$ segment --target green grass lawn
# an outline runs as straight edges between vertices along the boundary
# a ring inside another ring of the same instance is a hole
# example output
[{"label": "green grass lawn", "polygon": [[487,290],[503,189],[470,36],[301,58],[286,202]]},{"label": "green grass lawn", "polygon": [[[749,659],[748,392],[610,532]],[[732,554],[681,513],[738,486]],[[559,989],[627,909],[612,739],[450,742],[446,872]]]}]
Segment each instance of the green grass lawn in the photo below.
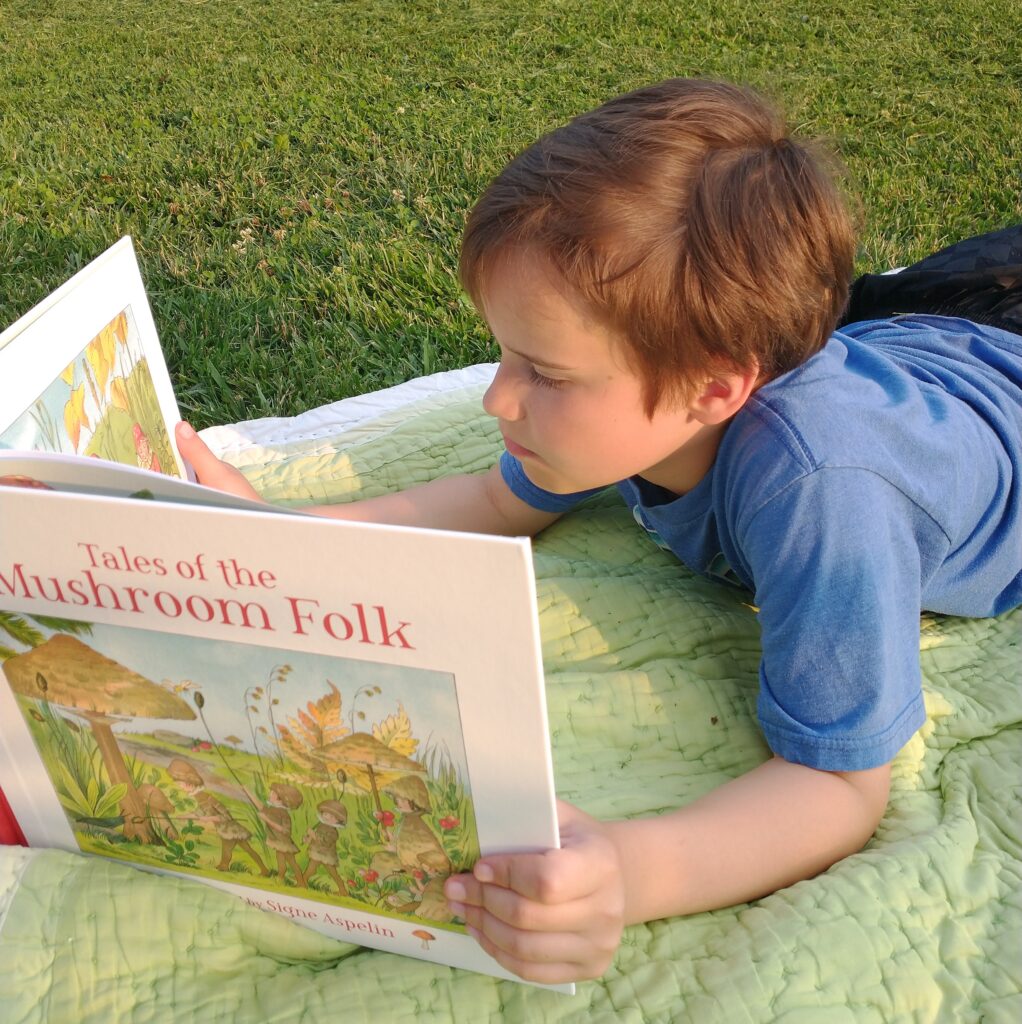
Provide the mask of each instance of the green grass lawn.
[{"label": "green grass lawn", "polygon": [[545,0],[429,2],[387,0],[3,0],[0,17],[0,326],[9,323],[122,234],[133,234],[182,409],[198,426],[261,415],[282,415],[429,372],[494,357],[487,334],[457,286],[454,272],[460,228],[473,199],[510,156],[544,131],[617,92],[679,73],[721,76],[752,83],[779,98],[802,130],[831,139],[847,164],[864,213],[859,270],[906,263],[949,241],[1022,218],[1022,7],[1017,0],[903,0],[815,0],[751,3],[746,0]]}]

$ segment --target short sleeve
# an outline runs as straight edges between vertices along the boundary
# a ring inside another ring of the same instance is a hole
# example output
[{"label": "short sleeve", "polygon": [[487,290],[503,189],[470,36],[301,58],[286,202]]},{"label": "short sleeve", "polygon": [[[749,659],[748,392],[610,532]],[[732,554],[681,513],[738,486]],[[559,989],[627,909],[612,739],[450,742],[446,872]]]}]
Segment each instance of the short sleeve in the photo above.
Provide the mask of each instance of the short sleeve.
[{"label": "short sleeve", "polygon": [[[741,540],[755,583],[762,637],[758,715],[771,750],[788,760],[824,770],[847,771],[867,769],[889,762],[925,719],[919,661],[919,625],[923,572],[919,553],[945,540],[931,519],[885,479],[867,470],[825,467],[792,482],[753,516]],[[920,535],[929,531],[939,534],[920,544]]]},{"label": "short sleeve", "polygon": [[601,488],[566,494],[551,492],[539,487],[529,480],[519,460],[505,450],[501,456],[499,465],[502,478],[514,495],[533,508],[544,512],[561,513],[568,511],[587,498],[605,489]]}]

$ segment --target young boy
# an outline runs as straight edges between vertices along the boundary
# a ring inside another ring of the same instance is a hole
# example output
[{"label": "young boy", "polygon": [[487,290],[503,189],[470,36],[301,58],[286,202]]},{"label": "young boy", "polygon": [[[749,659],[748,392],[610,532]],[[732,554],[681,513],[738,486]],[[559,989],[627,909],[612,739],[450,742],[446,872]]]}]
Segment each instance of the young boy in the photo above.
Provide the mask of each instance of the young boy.
[{"label": "young boy", "polygon": [[[463,243],[460,277],[501,346],[500,365],[482,404],[499,422],[506,448],[497,466],[482,475],[445,477],[406,492],[318,511],[335,517],[509,534],[536,534],[593,491],[616,483],[641,526],[694,570],[753,592],[763,632],[758,717],[775,757],[745,775],[669,815],[601,823],[565,803],[560,806],[562,848],[542,854],[489,856],[445,886],[447,898],[490,954],[526,979],[547,983],[599,976],[610,964],[625,925],[739,903],[817,874],[868,841],[886,807],[891,759],[924,721],[918,654],[920,608],[957,615],[991,616],[1022,602],[1022,336],[958,319],[917,315],[858,324],[833,334],[848,294],[854,243],[850,219],[822,155],[790,137],[776,113],[743,88],[705,81],[673,80],[617,98],[534,143],[498,176],[470,215]],[[202,482],[252,496],[252,489],[182,425],[178,444]]]}]

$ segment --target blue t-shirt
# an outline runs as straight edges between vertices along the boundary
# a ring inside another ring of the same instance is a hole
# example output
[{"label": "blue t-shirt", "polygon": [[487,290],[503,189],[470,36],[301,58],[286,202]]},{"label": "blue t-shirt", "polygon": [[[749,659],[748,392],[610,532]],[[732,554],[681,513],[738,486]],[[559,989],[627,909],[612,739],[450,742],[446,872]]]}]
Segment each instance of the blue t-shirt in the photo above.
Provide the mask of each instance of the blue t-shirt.
[{"label": "blue t-shirt", "polygon": [[[636,477],[617,484],[639,523],[693,571],[752,590],[763,632],[758,716],[771,749],[788,760],[827,770],[860,770],[888,762],[924,721],[919,656],[919,610],[978,617],[994,615],[1022,603],[1022,337],[955,318],[908,316],[846,326],[806,363],[758,389],[726,428],[713,467],[694,489],[680,497]],[[514,457],[502,456],[503,477],[516,495],[537,508],[561,513],[591,493],[556,495],[533,486]]]}]

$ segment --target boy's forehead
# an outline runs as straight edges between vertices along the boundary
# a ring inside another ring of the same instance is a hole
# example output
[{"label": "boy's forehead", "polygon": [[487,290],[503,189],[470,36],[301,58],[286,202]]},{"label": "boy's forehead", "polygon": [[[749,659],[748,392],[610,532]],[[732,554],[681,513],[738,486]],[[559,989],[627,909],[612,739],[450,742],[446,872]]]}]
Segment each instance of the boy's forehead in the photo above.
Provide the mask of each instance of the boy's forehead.
[{"label": "boy's forehead", "polygon": [[547,319],[561,322],[570,319],[590,330],[607,329],[596,313],[557,268],[550,256],[536,245],[504,250],[498,260],[494,261],[481,289],[482,314],[487,317],[487,307],[495,303],[512,305],[538,319]]},{"label": "boy's forehead", "polygon": [[588,368],[632,372],[628,346],[618,332],[603,322],[555,269],[546,257],[538,256],[532,260],[523,255],[513,260],[505,261],[498,272],[491,272],[481,290],[482,312],[500,346],[546,368],[571,371]]}]

